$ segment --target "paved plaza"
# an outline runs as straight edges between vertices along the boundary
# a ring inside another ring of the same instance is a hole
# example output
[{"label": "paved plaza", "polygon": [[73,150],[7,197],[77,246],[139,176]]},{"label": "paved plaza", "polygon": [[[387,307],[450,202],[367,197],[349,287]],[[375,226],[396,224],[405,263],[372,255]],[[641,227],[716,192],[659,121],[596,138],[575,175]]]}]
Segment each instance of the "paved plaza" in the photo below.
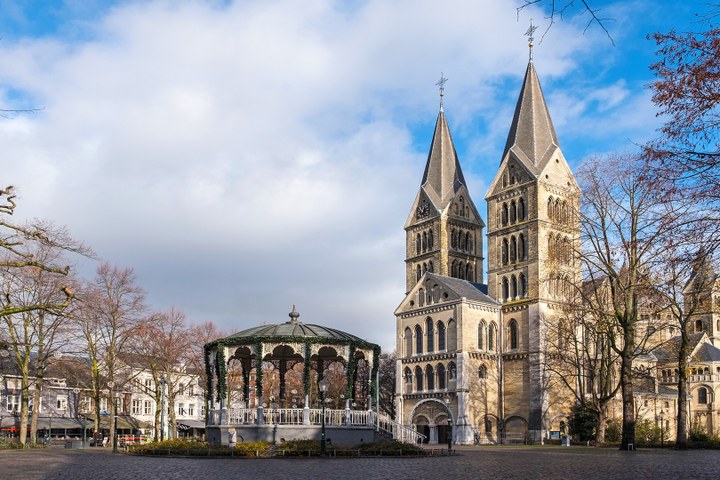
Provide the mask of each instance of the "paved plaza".
[{"label": "paved plaza", "polygon": [[322,479],[326,480],[375,479],[419,480],[430,479],[634,479],[717,479],[720,474],[720,451],[701,451],[643,450],[631,453],[595,448],[546,446],[542,447],[460,447],[455,456],[419,458],[291,459],[228,459],[137,457],[98,449],[76,450],[57,448],[46,450],[0,451],[0,479],[7,480],[21,479],[26,480],[52,479],[73,480],[140,479],[144,480],[167,479]]}]

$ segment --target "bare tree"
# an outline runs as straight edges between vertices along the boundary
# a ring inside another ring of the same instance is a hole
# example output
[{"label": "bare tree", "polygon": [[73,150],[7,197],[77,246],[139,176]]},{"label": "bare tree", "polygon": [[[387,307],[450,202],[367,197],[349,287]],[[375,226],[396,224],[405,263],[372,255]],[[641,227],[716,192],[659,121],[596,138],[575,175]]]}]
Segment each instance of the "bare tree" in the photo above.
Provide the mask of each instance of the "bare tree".
[{"label": "bare tree", "polygon": [[380,410],[394,420],[396,415],[395,406],[396,382],[396,354],[394,351],[389,353],[385,353],[380,356],[379,375],[379,392]]},{"label": "bare tree", "polygon": [[[113,267],[105,262],[98,267],[95,278],[87,287],[82,296],[83,305],[80,320],[84,343],[87,348],[91,369],[91,387],[94,397],[95,419],[95,429],[99,431],[101,414],[100,403],[103,390],[120,390],[127,380],[127,372],[123,370],[122,358],[127,343],[135,333],[138,325],[145,312],[144,292],[136,283],[136,279],[132,269]],[[110,431],[114,429],[115,404],[110,391],[109,395]]]},{"label": "bare tree", "polygon": [[605,25],[614,19],[601,16],[601,8],[597,8],[592,6],[590,1],[586,0],[523,0],[523,4],[517,7],[518,18],[520,12],[530,6],[539,6],[546,9],[547,13],[546,19],[550,20],[543,36],[547,33],[557,20],[563,21],[567,16],[576,14],[587,16],[587,22],[584,31],[586,31],[594,24],[600,27],[614,46],[614,41]]},{"label": "bare tree", "polygon": [[654,71],[656,79],[650,86],[653,96],[653,101],[659,109],[658,115],[665,119],[658,138],[645,146],[645,152],[652,169],[653,175],[665,181],[662,186],[683,191],[685,195],[693,195],[696,201],[709,202],[716,205],[720,198],[720,144],[718,133],[720,125],[720,28],[712,23],[720,13],[720,5],[714,5],[714,10],[702,18],[700,31],[679,33],[674,30],[667,33],[656,33],[649,36],[658,44],[660,60],[649,67]]},{"label": "bare tree", "polygon": [[[89,249],[72,239],[65,229],[58,228],[47,222],[37,221],[22,226],[10,221],[16,207],[13,186],[0,190],[0,279],[2,286],[0,297],[0,320],[7,327],[0,338],[0,351],[12,353],[21,378],[20,442],[25,445],[27,438],[27,427],[30,397],[30,379],[33,374],[42,376],[35,385],[35,405],[39,406],[39,391],[45,366],[49,355],[58,348],[57,342],[61,337],[56,335],[61,325],[60,321],[74,297],[67,278],[70,268],[65,257],[67,253],[90,254]],[[33,441],[37,423],[37,408],[34,408]],[[32,356],[37,359],[39,363],[32,363]]]},{"label": "bare tree", "polygon": [[637,156],[626,155],[611,158],[595,159],[582,166],[578,176],[583,193],[580,217],[582,243],[578,256],[581,262],[584,280],[593,286],[591,302],[586,303],[587,312],[603,329],[610,347],[619,357],[619,370],[623,407],[623,417],[621,449],[627,449],[629,444],[634,444],[635,423],[634,390],[632,364],[638,354],[643,353],[648,336],[638,330],[642,300],[655,297],[656,291],[652,274],[662,256],[666,254],[665,248],[678,229],[692,222],[690,205],[659,195],[648,178],[643,161]]}]

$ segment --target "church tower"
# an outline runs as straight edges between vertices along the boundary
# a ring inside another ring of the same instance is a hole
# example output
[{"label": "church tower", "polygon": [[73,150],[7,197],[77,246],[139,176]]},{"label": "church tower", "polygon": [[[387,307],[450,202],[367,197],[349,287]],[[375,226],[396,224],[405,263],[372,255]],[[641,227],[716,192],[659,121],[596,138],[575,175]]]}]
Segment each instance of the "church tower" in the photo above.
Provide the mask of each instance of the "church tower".
[{"label": "church tower", "polygon": [[442,100],[444,79],[441,79],[441,106],[437,119],[430,149],[420,188],[404,227],[406,232],[406,294],[414,287],[425,272],[429,272],[480,283],[483,278],[482,236],[484,224],[468,192],[443,109]]},{"label": "church tower", "polygon": [[576,279],[579,272],[572,253],[579,244],[579,228],[575,220],[579,197],[579,188],[561,150],[532,60],[532,43],[531,54],[498,172],[486,196],[488,211],[488,295],[502,303],[502,312],[504,415],[507,433],[527,431],[531,441],[538,441],[550,424],[552,399],[548,398],[548,374],[543,364],[548,323],[562,316],[563,280]]}]

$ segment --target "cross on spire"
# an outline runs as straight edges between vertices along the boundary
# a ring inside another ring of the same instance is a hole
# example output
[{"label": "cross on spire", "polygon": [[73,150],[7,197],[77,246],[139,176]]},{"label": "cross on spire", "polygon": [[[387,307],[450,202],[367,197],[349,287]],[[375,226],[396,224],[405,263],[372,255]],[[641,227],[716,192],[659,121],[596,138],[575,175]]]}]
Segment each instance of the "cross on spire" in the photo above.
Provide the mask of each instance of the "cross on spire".
[{"label": "cross on spire", "polygon": [[445,78],[443,72],[441,72],[441,76],[439,80],[435,85],[439,87],[440,99],[440,110],[443,111],[443,100],[444,94],[445,84],[448,80],[449,79]]},{"label": "cross on spire", "polygon": [[532,52],[533,53],[534,32],[537,30],[538,26],[533,25],[532,20],[531,18],[530,20],[530,25],[528,29],[524,35],[529,37],[528,38],[529,56],[529,61],[532,62],[533,58]]}]

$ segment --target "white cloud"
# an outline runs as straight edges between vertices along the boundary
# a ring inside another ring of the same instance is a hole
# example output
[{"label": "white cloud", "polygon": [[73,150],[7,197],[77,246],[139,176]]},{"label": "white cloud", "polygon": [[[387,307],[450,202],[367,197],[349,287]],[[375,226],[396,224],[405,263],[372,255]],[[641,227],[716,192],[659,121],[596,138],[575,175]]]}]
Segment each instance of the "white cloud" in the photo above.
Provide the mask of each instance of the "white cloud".
[{"label": "white cloud", "polygon": [[[445,105],[461,138],[476,138],[478,117],[500,113],[503,120],[483,119],[484,134],[492,144],[505,135],[517,92],[506,94],[501,86],[511,75],[515,83],[526,67],[525,17],[518,23],[514,7],[504,2],[367,1],[351,4],[319,0],[300,3],[291,1],[216,3],[155,1],[116,6],[94,25],[85,40],[56,38],[2,42],[0,89],[22,89],[43,111],[0,124],[6,162],[0,181],[17,185],[23,197],[19,214],[49,218],[66,225],[110,262],[135,268],[153,306],[182,308],[194,321],[215,320],[229,331],[283,320],[295,302],[305,322],[326,324],[364,336],[384,347],[394,347],[394,310],[404,293],[404,221],[421,177],[431,132],[419,152],[409,124],[432,123],[437,110],[437,93],[433,85],[442,70],[450,79]],[[579,36],[577,27],[569,23],[556,25],[535,54],[548,76],[561,75],[576,63],[571,54],[586,49],[591,38]],[[500,152],[468,173],[480,212],[485,211],[481,192],[492,178]],[[494,149],[477,145],[469,151],[488,153]],[[607,90],[611,101],[623,91]]]}]

